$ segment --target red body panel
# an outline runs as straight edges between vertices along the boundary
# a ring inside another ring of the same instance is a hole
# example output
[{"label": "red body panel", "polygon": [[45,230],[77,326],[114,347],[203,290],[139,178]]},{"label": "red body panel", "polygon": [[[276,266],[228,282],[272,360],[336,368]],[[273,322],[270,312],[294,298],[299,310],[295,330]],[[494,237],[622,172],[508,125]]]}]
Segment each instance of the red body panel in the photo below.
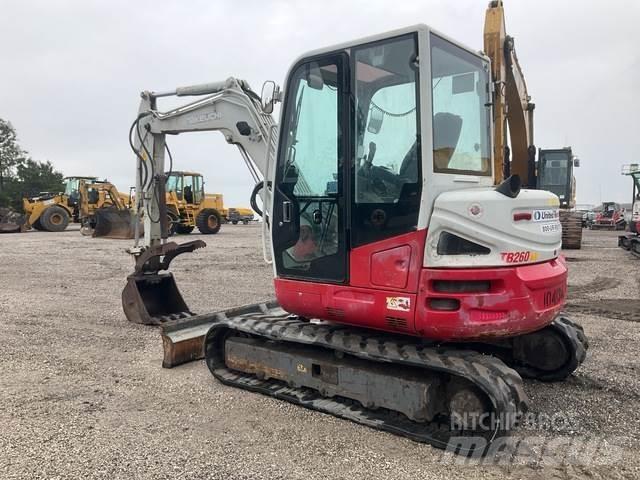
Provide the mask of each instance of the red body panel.
[{"label": "red body panel", "polygon": [[353,286],[378,289],[383,288],[408,292],[417,292],[423,260],[424,249],[427,231],[421,230],[365,245],[352,250],[349,257],[350,285]]},{"label": "red body panel", "polygon": [[[279,278],[274,280],[277,299],[284,309],[294,314],[393,332],[401,332],[437,340],[470,339],[512,336],[536,330],[551,322],[564,306],[567,282],[567,269],[563,259],[536,264],[490,268],[461,269],[423,268],[423,256],[426,234],[425,229],[353,249],[350,253],[350,286]],[[487,286],[483,291],[467,292],[454,290],[442,291],[441,282],[451,285],[465,285],[470,281]],[[444,310],[438,302],[445,302]]]},{"label": "red body panel", "polygon": [[[439,339],[451,339],[511,336],[537,330],[553,321],[565,304],[567,283],[567,269],[563,260],[557,259],[543,263],[510,267],[456,270],[452,269],[423,269],[420,284],[420,290],[415,319],[415,327],[417,335]],[[436,280],[457,281],[482,280],[489,281],[489,290],[482,293],[450,293],[438,292],[433,288]],[[454,311],[439,311],[430,307],[430,301],[435,298],[453,299],[459,301],[459,308]]]}]

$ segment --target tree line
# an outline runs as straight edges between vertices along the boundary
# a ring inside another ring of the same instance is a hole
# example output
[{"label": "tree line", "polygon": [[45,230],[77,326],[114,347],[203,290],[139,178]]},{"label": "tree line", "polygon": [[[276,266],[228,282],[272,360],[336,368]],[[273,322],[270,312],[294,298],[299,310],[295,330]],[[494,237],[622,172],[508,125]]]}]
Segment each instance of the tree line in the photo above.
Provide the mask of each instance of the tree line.
[{"label": "tree line", "polygon": [[42,192],[51,192],[56,193],[64,191],[63,174],[55,170],[50,161],[41,162],[34,160],[29,156],[27,151],[20,147],[15,129],[10,122],[0,118],[0,207],[9,207],[17,210],[21,210],[23,196],[35,196]]}]

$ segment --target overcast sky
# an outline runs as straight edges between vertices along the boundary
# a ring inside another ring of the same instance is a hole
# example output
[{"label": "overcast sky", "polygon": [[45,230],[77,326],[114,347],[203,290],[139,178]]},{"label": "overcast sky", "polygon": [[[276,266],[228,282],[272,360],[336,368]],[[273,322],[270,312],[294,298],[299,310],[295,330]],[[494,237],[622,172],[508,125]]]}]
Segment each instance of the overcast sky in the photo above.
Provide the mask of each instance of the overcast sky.
[{"label": "overcast sky", "polygon": [[[141,90],[164,90],[183,85],[221,80],[231,76],[247,79],[258,92],[264,80],[272,79],[281,84],[292,61],[305,51],[417,23],[425,23],[474,48],[481,49],[486,0],[478,0],[259,1],[115,1],[62,1],[0,0],[0,117],[13,122],[21,144],[36,160],[49,160],[66,175],[95,175],[107,177],[123,190],[134,183],[134,159],[127,142],[127,131],[136,114]],[[517,53],[536,107],[536,146],[549,148],[571,145],[583,164],[577,171],[578,203],[596,203],[607,200],[630,201],[631,182],[620,175],[620,165],[640,160],[640,0],[506,0],[507,32],[515,37]],[[169,137],[177,168],[199,170],[205,175],[208,191],[224,193],[226,205],[247,205],[252,181],[235,147],[227,145],[218,132]]]}]

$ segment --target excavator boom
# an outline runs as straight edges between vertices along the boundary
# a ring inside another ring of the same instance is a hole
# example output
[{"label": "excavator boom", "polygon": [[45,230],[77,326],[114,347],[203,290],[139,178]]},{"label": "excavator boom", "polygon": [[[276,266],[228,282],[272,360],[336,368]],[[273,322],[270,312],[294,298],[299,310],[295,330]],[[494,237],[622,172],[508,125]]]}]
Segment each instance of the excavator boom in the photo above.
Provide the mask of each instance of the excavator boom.
[{"label": "excavator boom", "polygon": [[[484,38],[484,51],[491,60],[492,77],[494,85],[494,170],[496,174],[496,184],[513,173],[519,175],[524,186],[535,188],[535,158],[536,150],[534,144],[533,117],[535,105],[528,94],[524,75],[516,54],[513,37],[506,35],[504,7],[502,0],[491,1],[485,15]],[[507,143],[507,130],[509,132],[511,148]]]}]

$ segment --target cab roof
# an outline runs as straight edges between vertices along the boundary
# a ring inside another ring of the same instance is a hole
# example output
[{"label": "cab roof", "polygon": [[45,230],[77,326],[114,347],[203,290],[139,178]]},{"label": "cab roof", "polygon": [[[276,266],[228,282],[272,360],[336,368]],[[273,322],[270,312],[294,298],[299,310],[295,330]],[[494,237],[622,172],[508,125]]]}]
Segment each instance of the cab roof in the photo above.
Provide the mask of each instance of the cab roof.
[{"label": "cab roof", "polygon": [[178,176],[185,176],[183,175],[190,176],[202,176],[202,174],[197,172],[185,171],[172,171],[170,172],[165,172],[165,175]]}]

